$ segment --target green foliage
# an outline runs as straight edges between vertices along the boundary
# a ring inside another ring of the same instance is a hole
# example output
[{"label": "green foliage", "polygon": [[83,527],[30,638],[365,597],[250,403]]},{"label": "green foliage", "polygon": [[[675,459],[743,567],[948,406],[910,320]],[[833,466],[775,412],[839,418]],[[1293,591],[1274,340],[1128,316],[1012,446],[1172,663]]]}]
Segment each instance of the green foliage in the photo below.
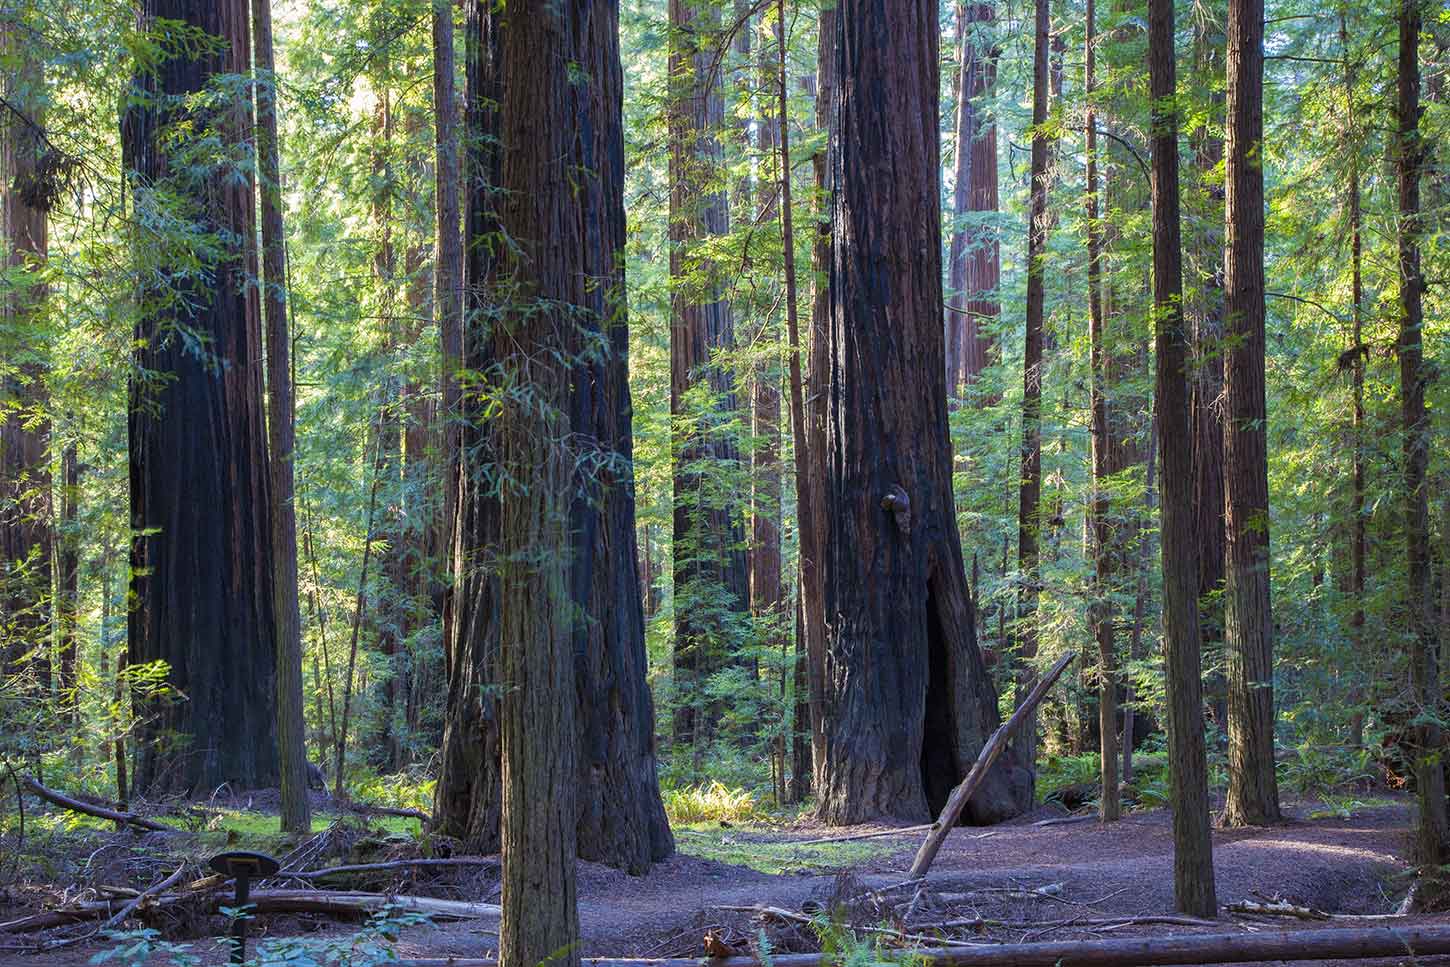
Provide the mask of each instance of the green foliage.
[{"label": "green foliage", "polygon": [[750,790],[728,787],[717,780],[707,784],[665,789],[663,799],[666,812],[672,825],[683,825],[708,822],[713,823],[744,824],[765,818],[766,812]]}]

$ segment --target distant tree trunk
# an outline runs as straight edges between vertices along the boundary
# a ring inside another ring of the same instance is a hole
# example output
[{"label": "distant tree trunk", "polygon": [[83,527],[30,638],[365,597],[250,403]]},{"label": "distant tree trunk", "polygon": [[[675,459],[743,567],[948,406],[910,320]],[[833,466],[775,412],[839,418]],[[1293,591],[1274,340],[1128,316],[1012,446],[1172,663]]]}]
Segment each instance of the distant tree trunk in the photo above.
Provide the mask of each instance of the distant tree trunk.
[{"label": "distant tree trunk", "polygon": [[301,625],[298,592],[298,554],[294,481],[295,421],[291,366],[291,350],[287,311],[286,263],[271,8],[271,0],[251,0],[257,74],[257,135],[266,339],[269,463],[272,503],[273,583],[276,617],[276,684],[278,756],[281,782],[281,827],[284,832],[307,835],[312,831],[308,794],[305,719],[303,701]]},{"label": "distant tree trunk", "polygon": [[[1222,670],[1223,652],[1225,559],[1223,390],[1224,386],[1224,327],[1223,188],[1217,173],[1223,162],[1224,145],[1211,123],[1197,126],[1193,136],[1196,175],[1202,188],[1197,199],[1205,210],[1194,212],[1190,242],[1198,267],[1188,304],[1191,335],[1190,429],[1193,439],[1195,520],[1200,550],[1199,594],[1205,663],[1212,668],[1204,685],[1219,728],[1227,727],[1227,684]],[[1209,100],[1214,119],[1221,117],[1224,97],[1209,81],[1222,75],[1225,38],[1215,13],[1194,17],[1195,79],[1210,86]]]},{"label": "distant tree trunk", "polygon": [[947,314],[947,386],[949,395],[955,397],[963,384],[974,384],[985,368],[994,338],[988,330],[999,314],[996,292],[1000,274],[1000,255],[995,228],[963,224],[974,213],[998,211],[996,121],[987,102],[995,82],[997,53],[982,36],[995,21],[995,2],[960,3],[961,31],[957,84],[956,149],[953,203],[954,227],[950,242]]},{"label": "distant tree trunk", "polygon": [[1153,289],[1157,352],[1157,412],[1163,466],[1161,531],[1164,590],[1163,618],[1173,814],[1175,903],[1178,910],[1197,917],[1217,916],[1208,798],[1206,751],[1203,732],[1200,637],[1198,610],[1198,552],[1193,539],[1192,452],[1188,423],[1187,340],[1181,306],[1181,257],[1173,0],[1149,0],[1149,59],[1152,105],[1152,171]]},{"label": "distant tree trunk", "polygon": [[[435,239],[434,302],[440,341],[440,398],[438,422],[441,427],[442,448],[440,473],[443,493],[440,544],[446,568],[459,512],[460,386],[458,374],[463,362],[465,261],[460,193],[463,179],[455,79],[454,0],[433,0],[432,20],[433,72],[433,110],[435,122]],[[441,581],[440,605],[450,598],[446,581]],[[448,618],[445,613],[444,651],[448,649]],[[470,34],[470,51],[475,42]]]},{"label": "distant tree trunk", "polygon": [[[274,786],[279,777],[274,700],[276,618],[258,305],[250,282],[256,271],[234,240],[252,236],[254,186],[222,159],[198,172],[195,158],[173,171],[167,150],[180,125],[192,125],[192,143],[238,144],[251,133],[252,116],[244,101],[217,108],[179,106],[217,75],[247,73],[251,48],[247,0],[198,4],[176,0],[143,0],[140,22],[175,19],[226,42],[223,49],[177,52],[134,80],[139,95],[123,122],[124,159],[140,205],[155,205],[170,189],[195,207],[196,228],[221,238],[223,251],[208,268],[215,282],[200,292],[194,269],[170,265],[163,246],[158,266],[155,240],[138,231],[136,259],[164,281],[145,285],[136,331],[135,372],[164,375],[164,380],[132,377],[129,424],[133,605],[129,623],[130,665],[167,661],[167,683],[188,700],[150,703],[143,708],[135,786],[150,793],[215,787],[227,781],[244,788]],[[175,333],[181,327],[200,336],[207,348],[200,354]]]},{"label": "distant tree trunk", "polygon": [[[565,629],[572,640],[577,735],[577,847],[579,856],[639,874],[674,850],[657,787],[653,701],[648,691],[636,539],[627,330],[622,298],[624,245],[622,87],[615,6],[606,3],[586,16],[569,8],[565,13],[587,31],[576,64],[589,76],[588,98],[569,101],[571,114],[556,122],[567,130],[567,173],[588,173],[571,199],[588,231],[564,254],[585,284],[569,301],[582,308],[572,323],[586,348],[570,374],[567,412],[575,446],[586,448],[584,478],[570,477],[569,526],[573,547],[567,587],[572,603],[566,610],[583,617]],[[461,838],[470,851],[491,851],[500,845],[501,765],[500,699],[505,679],[499,664],[501,534],[499,495],[490,489],[487,477],[497,459],[484,388],[468,387],[462,398],[462,470],[449,637],[449,698],[435,815],[441,831]],[[492,299],[499,286],[490,243],[504,225],[504,189],[515,193],[520,172],[501,168],[510,148],[497,149],[499,139],[522,138],[530,114],[517,102],[511,124],[501,110],[503,76],[516,76],[501,39],[512,30],[485,2],[470,4],[468,27],[467,157],[466,288],[470,302],[462,360],[467,372],[489,374],[501,356],[506,337],[496,330],[511,309]],[[548,77],[534,60],[534,73]]]},{"label": "distant tree trunk", "polygon": [[[728,201],[716,186],[724,160],[716,133],[724,123],[720,70],[712,40],[719,27],[719,9],[702,0],[670,0],[670,157],[671,395],[674,516],[675,689],[677,701],[674,729],[676,741],[698,746],[712,738],[719,708],[703,696],[708,677],[733,659],[739,639],[737,616],[748,613],[749,591],[743,535],[734,502],[727,495],[734,485],[716,479],[739,465],[733,422],[736,406],[733,378],[727,366],[711,357],[734,346],[732,312],[724,293],[724,268],[699,252],[700,245],[728,232]],[[702,411],[690,398],[703,383],[709,398]]]},{"label": "distant tree trunk", "polygon": [[[996,696],[976,640],[974,609],[965,574],[952,497],[941,301],[937,9],[934,0],[904,0],[884,10],[869,0],[844,0],[836,7],[840,81],[831,106],[839,122],[829,145],[836,182],[827,354],[832,361],[826,441],[828,488],[824,506],[831,519],[825,550],[825,614],[836,616],[828,631],[826,669],[830,692],[824,760],[818,771],[820,814],[828,823],[845,824],[886,816],[918,821],[938,812],[999,722]],[[1009,750],[967,807],[971,821],[988,822],[1016,814],[1030,803],[1030,781],[1018,752]]]},{"label": "distant tree trunk", "polygon": [[[59,526],[57,541],[56,619],[59,673],[58,684],[64,716],[72,726],[79,724],[80,694],[78,690],[77,663],[78,657],[77,624],[79,616],[79,558],[80,536],[76,531],[78,502],[80,497],[78,456],[75,440],[69,440],[62,449]],[[80,747],[77,743],[76,751],[79,756]]]},{"label": "distant tree trunk", "polygon": [[[0,351],[16,362],[13,374],[0,376],[0,615],[0,677],[24,671],[34,687],[48,693],[51,683],[50,656],[45,642],[52,623],[53,528],[51,494],[49,398],[45,380],[44,346],[36,331],[26,331],[47,298],[44,284],[8,285],[0,304],[6,327],[17,333],[14,345],[0,344]],[[33,44],[11,12],[0,13],[0,51],[8,60],[2,88],[7,102],[22,117],[8,110],[0,121],[0,212],[4,251],[0,266],[8,270],[39,270],[48,256],[48,225],[39,165],[46,150],[43,132],[44,70],[33,54]]]},{"label": "distant tree trunk", "polygon": [[[1048,237],[1049,139],[1046,127],[1048,113],[1050,25],[1048,0],[1035,0],[1032,136],[1028,228],[1024,366],[1018,514],[1018,567],[1022,583],[1018,596],[1017,662],[1018,666],[1016,701],[1021,703],[1037,679],[1033,662],[1038,650],[1038,617],[1042,471],[1041,409],[1045,297],[1046,246]],[[1035,712],[1021,727],[1014,742],[1029,769],[1035,769],[1037,744]]]},{"label": "distant tree trunk", "polygon": [[[811,737],[812,787],[818,790],[822,787],[826,745],[826,627],[824,595],[824,570],[829,521],[826,511],[826,427],[830,371],[829,345],[830,307],[830,273],[833,257],[834,156],[831,147],[837,120],[832,108],[838,85],[838,35],[836,6],[831,5],[820,8],[817,59],[816,126],[825,135],[812,159],[817,204],[815,233],[812,242],[813,296],[806,378],[802,381],[796,368],[792,372],[793,430],[805,446],[796,450],[801,583]],[[792,366],[801,366],[799,340],[792,338]]]},{"label": "distant tree trunk", "polygon": [[[1089,617],[1099,654],[1099,733],[1101,781],[1100,816],[1106,822],[1121,818],[1119,763],[1117,743],[1118,671],[1111,595],[1114,569],[1113,527],[1109,518],[1110,504],[1105,487],[1110,472],[1106,356],[1104,350],[1102,287],[1102,240],[1099,209],[1096,118],[1093,100],[1096,90],[1096,10],[1094,0],[1086,0],[1085,75],[1086,202],[1087,212],[1088,282],[1090,329],[1090,396],[1092,447],[1092,497],[1088,508],[1094,569],[1093,601]],[[1124,729],[1124,743],[1132,744],[1131,733]]]},{"label": "distant tree trunk", "polygon": [[1402,0],[1399,13],[1398,104],[1395,153],[1397,160],[1399,224],[1398,240],[1400,321],[1398,344],[1403,441],[1405,524],[1408,576],[1406,607],[1411,638],[1409,660],[1414,701],[1419,704],[1415,769],[1419,811],[1416,833],[1415,861],[1425,867],[1444,864],[1450,851],[1443,769],[1439,750],[1442,739],[1438,718],[1443,706],[1439,682],[1433,610],[1427,480],[1430,427],[1424,398],[1428,376],[1423,357],[1423,295],[1425,283],[1421,265],[1420,238],[1421,230],[1420,187],[1425,151],[1420,128],[1420,71],[1418,51],[1422,21],[1420,0]]},{"label": "distant tree trunk", "polygon": [[1228,679],[1229,786],[1224,816],[1226,826],[1262,825],[1281,821],[1275,772],[1272,637],[1269,564],[1269,513],[1267,471],[1267,420],[1265,394],[1264,235],[1262,147],[1263,0],[1230,0],[1228,10],[1225,237],[1224,283],[1226,324],[1224,453],[1226,565],[1225,637]]},{"label": "distant tree trunk", "polygon": [[811,456],[807,437],[800,356],[799,295],[796,266],[792,192],[785,5],[784,0],[776,0],[776,63],[768,75],[774,86],[778,111],[773,127],[778,132],[780,207],[784,261],[790,392],[790,408],[797,490],[797,517],[798,551],[802,576],[795,603],[794,659],[792,669],[794,698],[793,723],[789,744],[792,762],[791,782],[786,795],[789,802],[803,802],[811,788],[811,745],[807,738],[810,716],[807,634],[805,624],[805,572],[808,553],[815,561],[819,552],[816,495],[809,486]]},{"label": "distant tree trunk", "polygon": [[[1364,600],[1367,572],[1366,567],[1364,385],[1366,348],[1363,344],[1363,318],[1364,312],[1362,222],[1359,159],[1360,147],[1351,127],[1357,115],[1355,99],[1356,75],[1349,49],[1349,34],[1346,14],[1340,11],[1340,37],[1345,59],[1346,125],[1346,150],[1349,156],[1347,198],[1351,251],[1351,299],[1352,331],[1349,351],[1351,355],[1353,407],[1351,428],[1352,470],[1350,574],[1349,591],[1353,605],[1350,629],[1353,650],[1356,656],[1366,657],[1364,631],[1365,617]],[[1351,713],[1349,744],[1356,749],[1364,745],[1364,710],[1356,707]],[[1361,706],[1366,697],[1361,686],[1356,686],[1350,698]]]}]

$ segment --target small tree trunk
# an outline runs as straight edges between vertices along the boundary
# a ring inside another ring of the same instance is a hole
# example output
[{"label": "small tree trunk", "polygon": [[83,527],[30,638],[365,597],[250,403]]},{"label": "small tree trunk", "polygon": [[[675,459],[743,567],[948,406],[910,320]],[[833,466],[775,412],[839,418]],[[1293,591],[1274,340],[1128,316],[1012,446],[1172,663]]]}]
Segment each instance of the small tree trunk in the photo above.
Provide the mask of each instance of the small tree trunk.
[{"label": "small tree trunk", "polygon": [[1200,636],[1197,602],[1198,554],[1193,535],[1191,439],[1188,426],[1187,343],[1181,307],[1181,244],[1179,211],[1176,85],[1173,0],[1149,0],[1149,59],[1152,105],[1152,163],[1153,289],[1157,352],[1157,406],[1163,465],[1162,565],[1164,580],[1163,618],[1173,811],[1175,904],[1179,911],[1204,918],[1217,916],[1208,800],[1206,750],[1203,733]]},{"label": "small tree trunk", "polygon": [[[1018,568],[1023,580],[1018,599],[1017,659],[1019,666],[1016,699],[1019,704],[1031,690],[1037,676],[1033,666],[1038,646],[1038,602],[1040,594],[1040,555],[1042,468],[1041,410],[1045,301],[1046,246],[1048,238],[1049,138],[1046,126],[1048,116],[1050,28],[1048,0],[1035,0],[1033,99],[1025,322],[1024,384],[1018,515]],[[1037,743],[1036,714],[1022,725],[1015,742],[1027,767],[1035,770]]]},{"label": "small tree trunk", "polygon": [[277,619],[276,657],[277,735],[281,784],[281,827],[284,832],[304,835],[311,832],[310,803],[308,796],[305,722],[303,698],[301,625],[298,592],[298,555],[293,469],[295,445],[294,408],[285,270],[285,250],[271,9],[271,0],[252,0],[255,68],[259,75],[256,95],[265,318],[269,414],[268,427],[272,497],[274,596]]}]

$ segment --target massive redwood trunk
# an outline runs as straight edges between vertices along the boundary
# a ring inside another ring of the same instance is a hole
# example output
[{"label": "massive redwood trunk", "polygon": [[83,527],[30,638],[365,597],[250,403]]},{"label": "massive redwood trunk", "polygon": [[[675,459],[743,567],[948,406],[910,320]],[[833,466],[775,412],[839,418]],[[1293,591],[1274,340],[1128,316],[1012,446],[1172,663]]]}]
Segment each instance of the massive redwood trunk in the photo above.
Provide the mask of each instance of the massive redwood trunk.
[{"label": "massive redwood trunk", "polygon": [[1273,671],[1265,381],[1264,230],[1262,151],[1263,0],[1230,0],[1228,19],[1224,295],[1226,316],[1224,455],[1225,542],[1225,640],[1228,686],[1229,785],[1224,817],[1225,825],[1260,825],[1280,820],[1274,753]]},{"label": "massive redwood trunk", "polygon": [[[839,127],[830,135],[835,201],[826,352],[832,363],[827,401],[825,514],[831,519],[825,548],[826,680],[825,757],[819,768],[820,814],[830,823],[851,823],[884,816],[919,821],[938,812],[999,722],[997,698],[976,643],[975,613],[963,565],[952,494],[941,303],[937,6],[933,0],[902,0],[884,11],[869,0],[842,0],[837,9],[836,40],[840,81],[832,105]],[[1007,753],[968,806],[969,818],[982,823],[1014,815],[1030,802],[1030,779],[1014,752]]]},{"label": "massive redwood trunk", "polygon": [[[6,325],[22,334],[14,345],[0,341],[0,353],[16,365],[0,376],[0,615],[0,677],[24,670],[38,689],[50,689],[50,661],[45,639],[50,629],[52,610],[52,536],[50,427],[43,352],[25,330],[46,295],[43,284],[9,287],[0,302]],[[48,249],[45,186],[37,180],[38,166],[45,149],[42,137],[43,78],[39,64],[27,53],[32,46],[21,28],[0,12],[0,52],[14,59],[3,81],[8,106],[0,123],[0,243],[4,245],[3,267],[8,270],[40,270]]]},{"label": "massive redwood trunk", "polygon": [[[143,28],[162,18],[180,21],[224,42],[222,48],[176,52],[135,79],[137,96],[123,123],[123,146],[135,204],[140,211],[167,204],[166,217],[184,219],[217,241],[215,251],[206,251],[207,283],[187,263],[198,251],[172,252],[167,241],[136,228],[135,253],[140,278],[160,278],[142,287],[129,411],[132,595],[128,643],[131,666],[164,660],[173,697],[143,703],[136,767],[137,791],[212,789],[225,781],[241,787],[274,786],[279,777],[274,725],[275,610],[266,439],[263,425],[261,343],[254,275],[240,242],[253,232],[253,183],[224,157],[189,158],[173,169],[171,141],[189,125],[188,145],[235,145],[250,135],[251,115],[246,103],[182,106],[220,74],[242,74],[249,69],[250,37],[247,0],[199,4],[177,0],[145,0],[140,11]],[[140,226],[164,213],[152,210],[136,220]]]},{"label": "massive redwood trunk", "polygon": [[[583,448],[569,511],[573,550],[567,585],[577,620],[570,626],[580,743],[576,787],[579,856],[640,874],[674,850],[656,779],[653,702],[648,688],[636,541],[630,400],[627,379],[627,324],[622,304],[624,234],[622,96],[616,12],[606,3],[589,14],[580,65],[590,79],[571,109],[569,147],[572,169],[581,173],[577,202],[585,228],[572,256],[590,283],[577,296],[583,353],[572,368],[567,409],[576,446]],[[499,498],[490,482],[497,453],[487,414],[487,387],[464,385],[459,406],[462,414],[458,512],[452,552],[454,585],[445,614],[449,685],[448,707],[435,813],[441,831],[460,838],[471,851],[490,851],[499,847],[501,788],[499,626]],[[502,155],[496,148],[503,124],[497,110],[505,68],[499,19],[484,0],[469,4],[467,31],[465,286],[467,311],[461,356],[465,372],[486,375],[496,367],[496,266],[490,256],[498,237]]]},{"label": "massive redwood trunk", "polygon": [[729,368],[713,357],[734,346],[733,316],[725,292],[726,267],[704,249],[728,230],[728,201],[720,184],[724,156],[716,134],[724,123],[720,62],[714,47],[720,12],[706,0],[670,0],[669,211],[671,318],[670,328],[673,506],[675,740],[688,744],[707,742],[713,735],[721,706],[705,694],[709,677],[732,660],[743,641],[743,617],[749,610],[748,568],[738,504],[734,496],[739,465],[734,380]]}]

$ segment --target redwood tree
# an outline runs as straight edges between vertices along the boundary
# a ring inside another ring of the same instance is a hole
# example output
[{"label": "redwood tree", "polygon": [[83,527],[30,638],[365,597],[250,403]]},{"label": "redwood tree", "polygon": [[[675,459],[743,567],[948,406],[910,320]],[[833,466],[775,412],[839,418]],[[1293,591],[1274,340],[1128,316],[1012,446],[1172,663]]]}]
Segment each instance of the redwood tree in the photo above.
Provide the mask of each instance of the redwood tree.
[{"label": "redwood tree", "polygon": [[[576,620],[570,625],[579,741],[576,787],[578,855],[639,874],[674,850],[656,779],[653,702],[648,689],[635,529],[634,484],[622,252],[624,244],[622,86],[615,10],[603,4],[577,22],[590,38],[575,55],[589,79],[558,124],[569,126],[569,170],[580,177],[574,204],[589,227],[568,255],[589,284],[571,296],[576,337],[587,350],[575,353],[565,410],[584,474],[571,482],[567,589]],[[495,391],[481,384],[460,387],[461,439],[458,510],[453,551],[454,588],[445,611],[449,690],[442,768],[436,792],[435,819],[440,829],[463,840],[470,850],[490,851],[500,845],[502,747],[500,727],[501,495],[489,483],[498,455],[486,409]],[[501,230],[505,152],[496,148],[507,129],[499,109],[508,56],[501,43],[506,27],[485,0],[469,4],[467,31],[465,278],[466,307],[461,357],[465,372],[486,376],[498,369],[500,312],[491,295],[500,285],[491,252]]]},{"label": "redwood tree", "polygon": [[[275,786],[279,776],[274,726],[274,644],[277,639],[267,455],[263,415],[262,345],[254,276],[241,242],[253,233],[253,185],[226,157],[198,156],[211,143],[235,145],[250,135],[251,111],[244,101],[216,104],[188,99],[223,74],[243,75],[251,66],[247,0],[200,4],[178,0],[143,0],[142,26],[164,19],[181,21],[223,44],[177,46],[137,74],[122,131],[124,158],[137,208],[168,204],[167,216],[186,220],[213,242],[200,247],[153,235],[145,227],[160,211],[136,219],[135,258],[146,267],[136,330],[129,422],[132,596],[128,640],[131,666],[164,660],[172,696],[141,704],[141,733],[135,770],[139,791],[209,789],[228,781],[243,787]],[[178,151],[187,153],[184,163],[172,165]],[[200,257],[205,273],[187,263]]]},{"label": "redwood tree", "polygon": [[1426,154],[1420,129],[1420,72],[1418,47],[1422,22],[1421,0],[1402,0],[1399,13],[1398,102],[1395,149],[1398,181],[1399,334],[1400,392],[1403,435],[1403,491],[1408,581],[1406,592],[1412,698],[1420,708],[1416,733],[1415,774],[1419,806],[1414,859],[1424,867],[1444,864],[1450,851],[1443,767],[1438,751],[1443,737],[1437,718],[1443,702],[1440,687],[1433,604],[1427,477],[1430,425],[1424,398],[1428,374],[1423,352],[1423,295],[1425,286],[1420,251],[1421,232],[1420,183]]},{"label": "redwood tree", "polygon": [[1274,754],[1273,672],[1269,566],[1269,521],[1265,379],[1264,234],[1262,150],[1263,38],[1263,0],[1230,0],[1228,9],[1225,234],[1224,267],[1225,328],[1224,375],[1224,512],[1226,545],[1225,634],[1228,685],[1229,785],[1224,820],[1227,825],[1258,825],[1280,821]]},{"label": "redwood tree", "polygon": [[968,224],[966,220],[985,212],[996,212],[999,205],[996,125],[989,102],[996,75],[996,53],[985,37],[995,20],[995,2],[959,3],[960,48],[957,76],[956,153],[954,168],[953,209],[955,224],[951,235],[948,266],[946,372],[948,394],[955,396],[963,384],[976,382],[986,365],[993,339],[988,330],[995,322],[1000,310],[995,294],[1000,278],[1000,252],[994,228]]},{"label": "redwood tree", "polygon": [[[840,73],[831,108],[838,122],[829,144],[835,183],[826,354],[832,361],[825,443],[827,533],[824,564],[827,702],[824,761],[818,766],[820,813],[830,823],[852,823],[886,815],[916,821],[937,813],[999,722],[996,695],[976,642],[974,605],[967,584],[953,505],[942,324],[938,103],[938,20],[935,0],[903,0],[884,9],[869,0],[844,0],[837,6],[836,53]],[[988,822],[1018,813],[1030,803],[1030,777],[1014,750],[1007,752],[968,806],[970,819]]]},{"label": "redwood tree", "polygon": [[1178,127],[1173,0],[1149,0],[1149,60],[1152,103],[1151,168],[1154,321],[1156,337],[1158,438],[1161,444],[1163,502],[1161,515],[1163,591],[1163,623],[1173,819],[1175,904],[1180,911],[1205,918],[1217,916],[1208,797],[1206,751],[1203,730],[1201,667],[1201,633],[1198,614],[1198,554],[1193,531],[1191,437],[1189,433],[1188,342],[1181,304],[1182,273],[1178,173]]}]

